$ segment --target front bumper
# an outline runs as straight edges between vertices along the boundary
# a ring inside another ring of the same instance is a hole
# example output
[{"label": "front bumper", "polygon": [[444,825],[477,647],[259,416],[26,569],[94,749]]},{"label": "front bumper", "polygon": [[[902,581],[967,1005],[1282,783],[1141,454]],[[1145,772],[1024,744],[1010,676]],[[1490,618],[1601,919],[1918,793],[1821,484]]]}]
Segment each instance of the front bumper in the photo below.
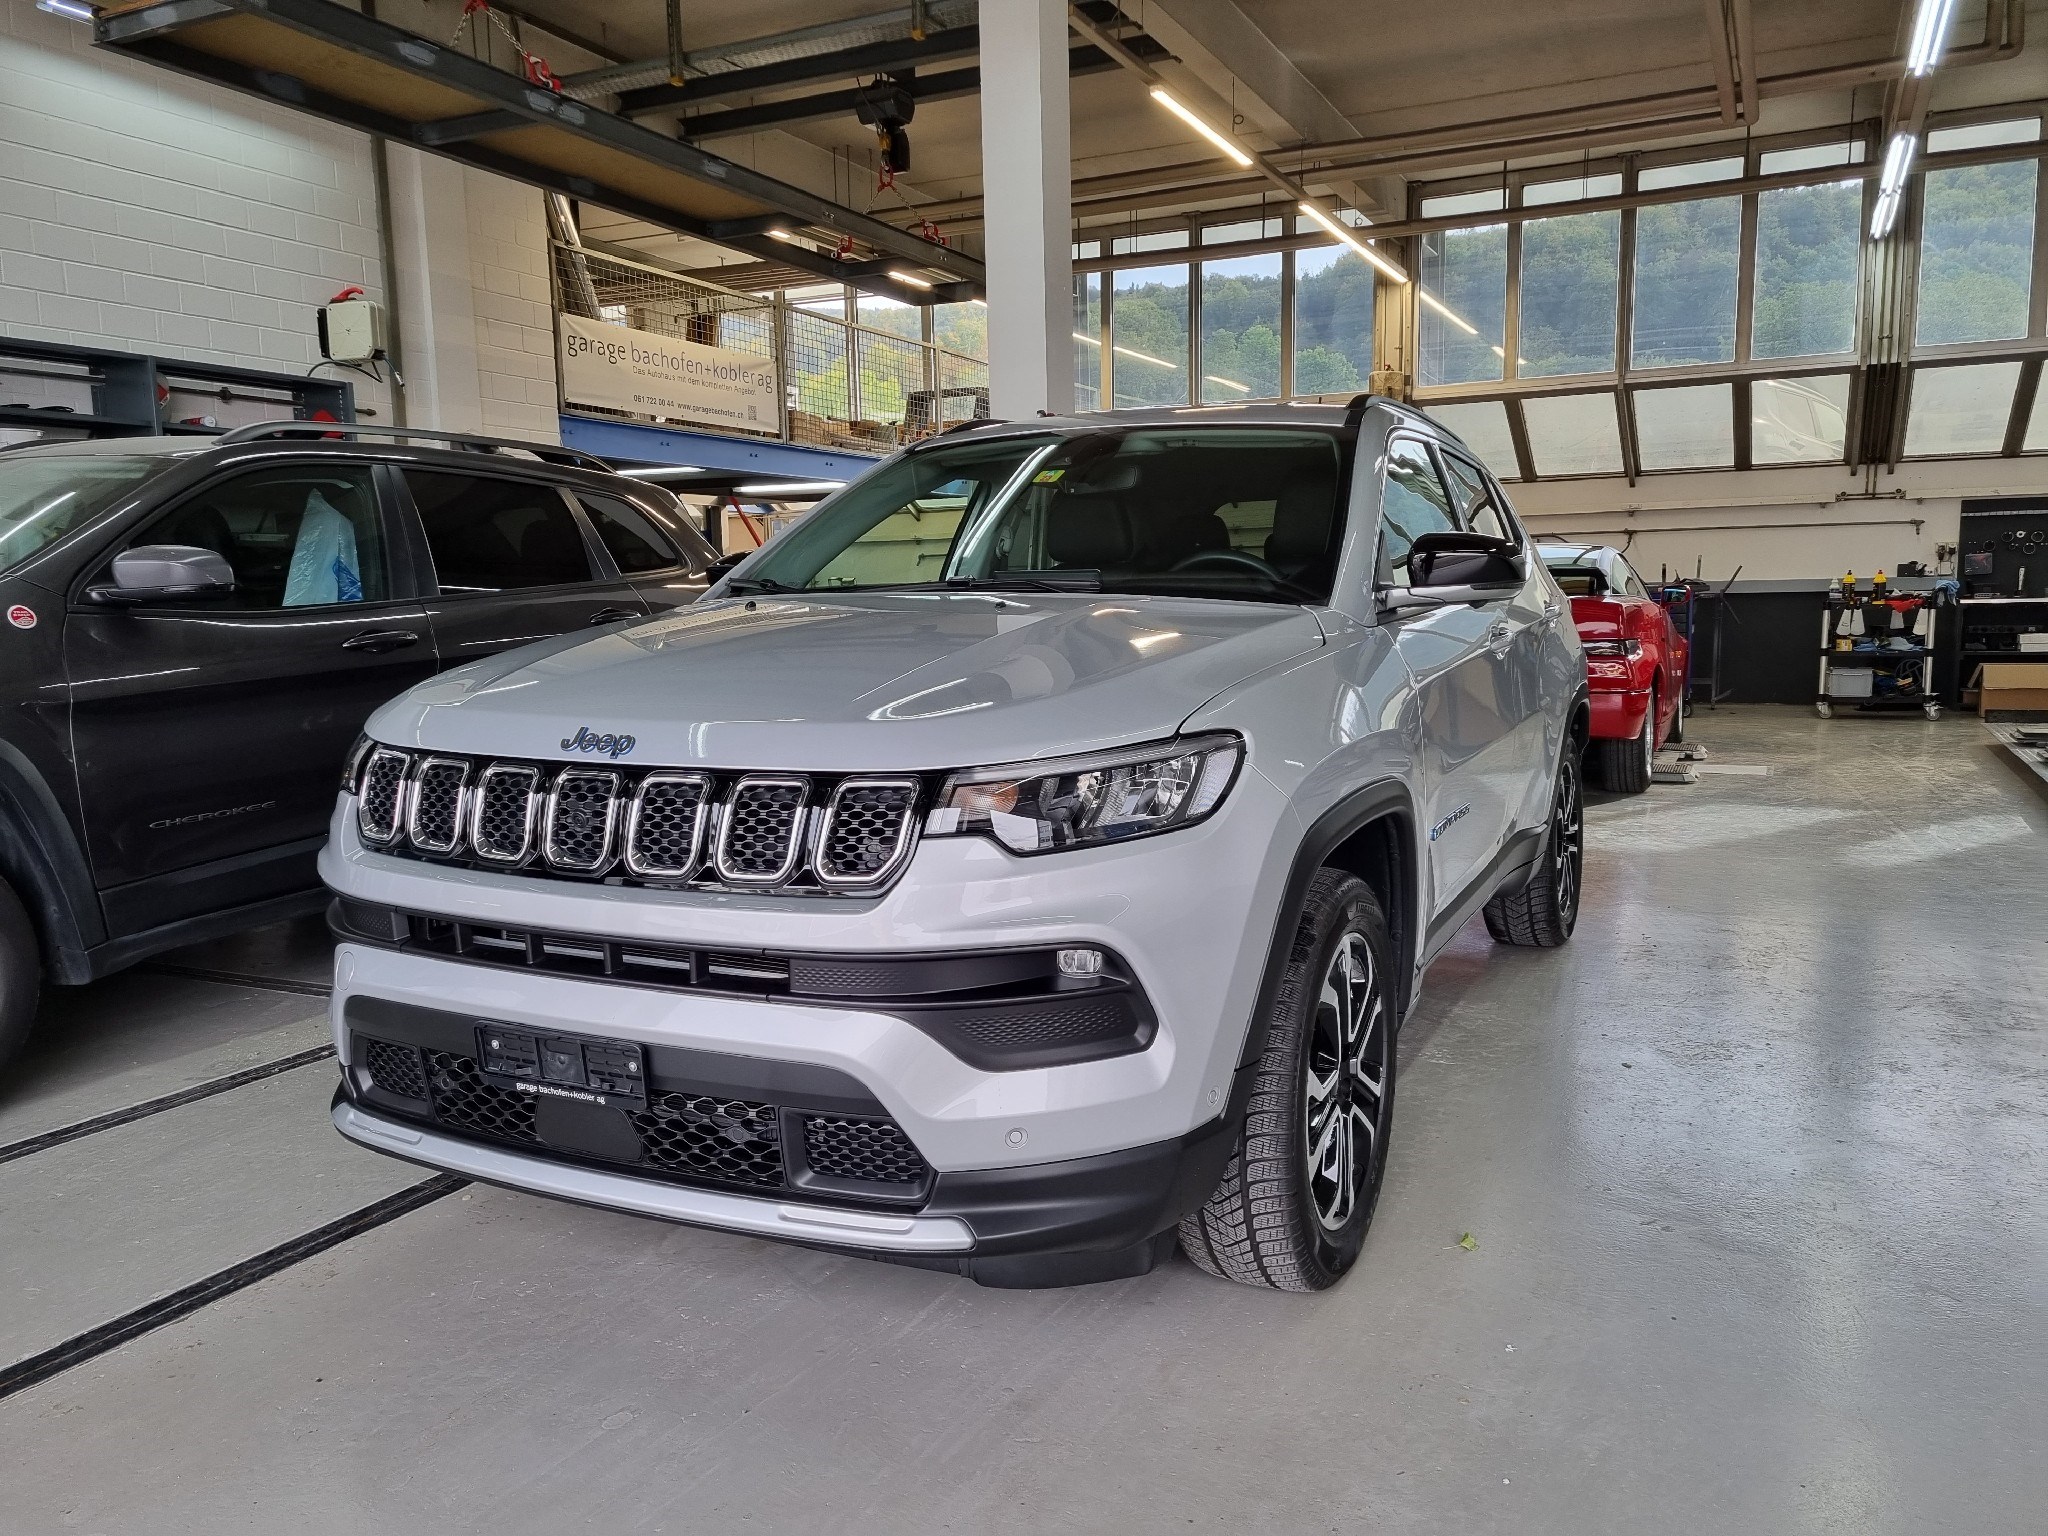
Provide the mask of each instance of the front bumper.
[{"label": "front bumper", "polygon": [[[1176,1223],[1214,1188],[1232,1150],[1243,1104],[1176,1141],[1062,1163],[935,1175],[920,1210],[890,1210],[661,1181],[598,1165],[589,1159],[530,1153],[439,1131],[355,1101],[347,1075],[332,1104],[332,1121],[343,1136],[373,1151],[494,1185],[633,1214],[959,1273],[991,1287],[1028,1288],[1096,1282],[1144,1274],[1171,1249]],[[1253,1074],[1241,1073],[1247,1095]]]}]

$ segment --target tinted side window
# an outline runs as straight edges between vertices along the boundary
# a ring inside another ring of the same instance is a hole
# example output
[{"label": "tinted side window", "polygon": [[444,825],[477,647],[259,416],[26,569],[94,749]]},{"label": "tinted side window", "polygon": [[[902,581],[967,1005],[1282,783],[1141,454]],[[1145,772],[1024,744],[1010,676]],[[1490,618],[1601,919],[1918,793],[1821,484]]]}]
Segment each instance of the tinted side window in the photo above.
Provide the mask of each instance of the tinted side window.
[{"label": "tinted side window", "polygon": [[409,468],[402,471],[422,521],[440,587],[445,592],[493,591],[584,582],[593,579],[588,554],[578,525],[565,499],[553,485]]},{"label": "tinted side window", "polygon": [[205,488],[134,535],[126,545],[184,545],[212,550],[225,558],[234,571],[237,589],[217,602],[237,611],[381,601],[390,595],[389,570],[372,475],[368,465],[303,465],[260,469],[228,477]]},{"label": "tinted side window", "polygon": [[620,498],[579,492],[578,498],[593,524],[602,542],[622,573],[628,575],[671,568],[682,563],[682,558],[645,515]]},{"label": "tinted side window", "polygon": [[1383,490],[1380,559],[1381,580],[1404,585],[1408,574],[1408,554],[1415,538],[1427,532],[1453,531],[1459,526],[1448,493],[1426,448],[1412,439],[1396,440],[1389,449]]}]

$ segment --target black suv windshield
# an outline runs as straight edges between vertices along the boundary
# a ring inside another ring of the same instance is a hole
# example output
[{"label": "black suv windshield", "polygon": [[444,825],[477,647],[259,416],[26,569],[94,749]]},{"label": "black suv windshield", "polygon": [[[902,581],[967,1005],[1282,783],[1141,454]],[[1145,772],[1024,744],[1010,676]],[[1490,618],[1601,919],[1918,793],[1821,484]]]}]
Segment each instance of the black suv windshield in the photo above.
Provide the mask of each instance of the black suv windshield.
[{"label": "black suv windshield", "polygon": [[84,524],[168,462],[158,455],[54,455],[0,454],[0,572],[16,566],[64,534]]},{"label": "black suv windshield", "polygon": [[951,585],[1026,590],[1092,590],[1318,604],[1330,598],[1342,536],[1350,437],[1340,431],[1309,427],[1146,426],[948,443],[907,455],[846,489],[769,546],[734,583],[734,590],[790,591]]}]

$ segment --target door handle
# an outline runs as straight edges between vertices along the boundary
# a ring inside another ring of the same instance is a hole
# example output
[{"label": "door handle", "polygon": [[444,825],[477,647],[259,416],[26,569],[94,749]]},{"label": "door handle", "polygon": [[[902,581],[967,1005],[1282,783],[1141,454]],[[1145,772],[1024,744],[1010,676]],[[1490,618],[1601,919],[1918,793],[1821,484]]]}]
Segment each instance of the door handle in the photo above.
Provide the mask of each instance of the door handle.
[{"label": "door handle", "polygon": [[420,641],[418,632],[402,630],[364,631],[342,642],[341,649],[379,654],[409,647]]},{"label": "door handle", "polygon": [[1555,623],[1561,615],[1562,610],[1561,605],[1554,601],[1548,601],[1544,606],[1539,622],[1540,626],[1546,628]]},{"label": "door handle", "polygon": [[645,617],[639,610],[620,607],[600,609],[586,620],[586,625],[592,627],[624,620]]}]

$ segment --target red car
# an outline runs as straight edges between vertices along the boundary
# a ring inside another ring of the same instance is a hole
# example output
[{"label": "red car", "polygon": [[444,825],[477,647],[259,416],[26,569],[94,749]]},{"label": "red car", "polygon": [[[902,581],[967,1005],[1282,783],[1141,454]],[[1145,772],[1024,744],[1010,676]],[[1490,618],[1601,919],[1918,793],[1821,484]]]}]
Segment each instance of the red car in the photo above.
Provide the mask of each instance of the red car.
[{"label": "red car", "polygon": [[1568,598],[1587,657],[1592,716],[1590,754],[1601,782],[1611,790],[1637,794],[1648,788],[1655,753],[1666,744],[1683,741],[1684,693],[1688,670],[1687,642],[1674,626],[1668,613],[1617,548],[1545,543],[1539,550],[1552,578]]}]

